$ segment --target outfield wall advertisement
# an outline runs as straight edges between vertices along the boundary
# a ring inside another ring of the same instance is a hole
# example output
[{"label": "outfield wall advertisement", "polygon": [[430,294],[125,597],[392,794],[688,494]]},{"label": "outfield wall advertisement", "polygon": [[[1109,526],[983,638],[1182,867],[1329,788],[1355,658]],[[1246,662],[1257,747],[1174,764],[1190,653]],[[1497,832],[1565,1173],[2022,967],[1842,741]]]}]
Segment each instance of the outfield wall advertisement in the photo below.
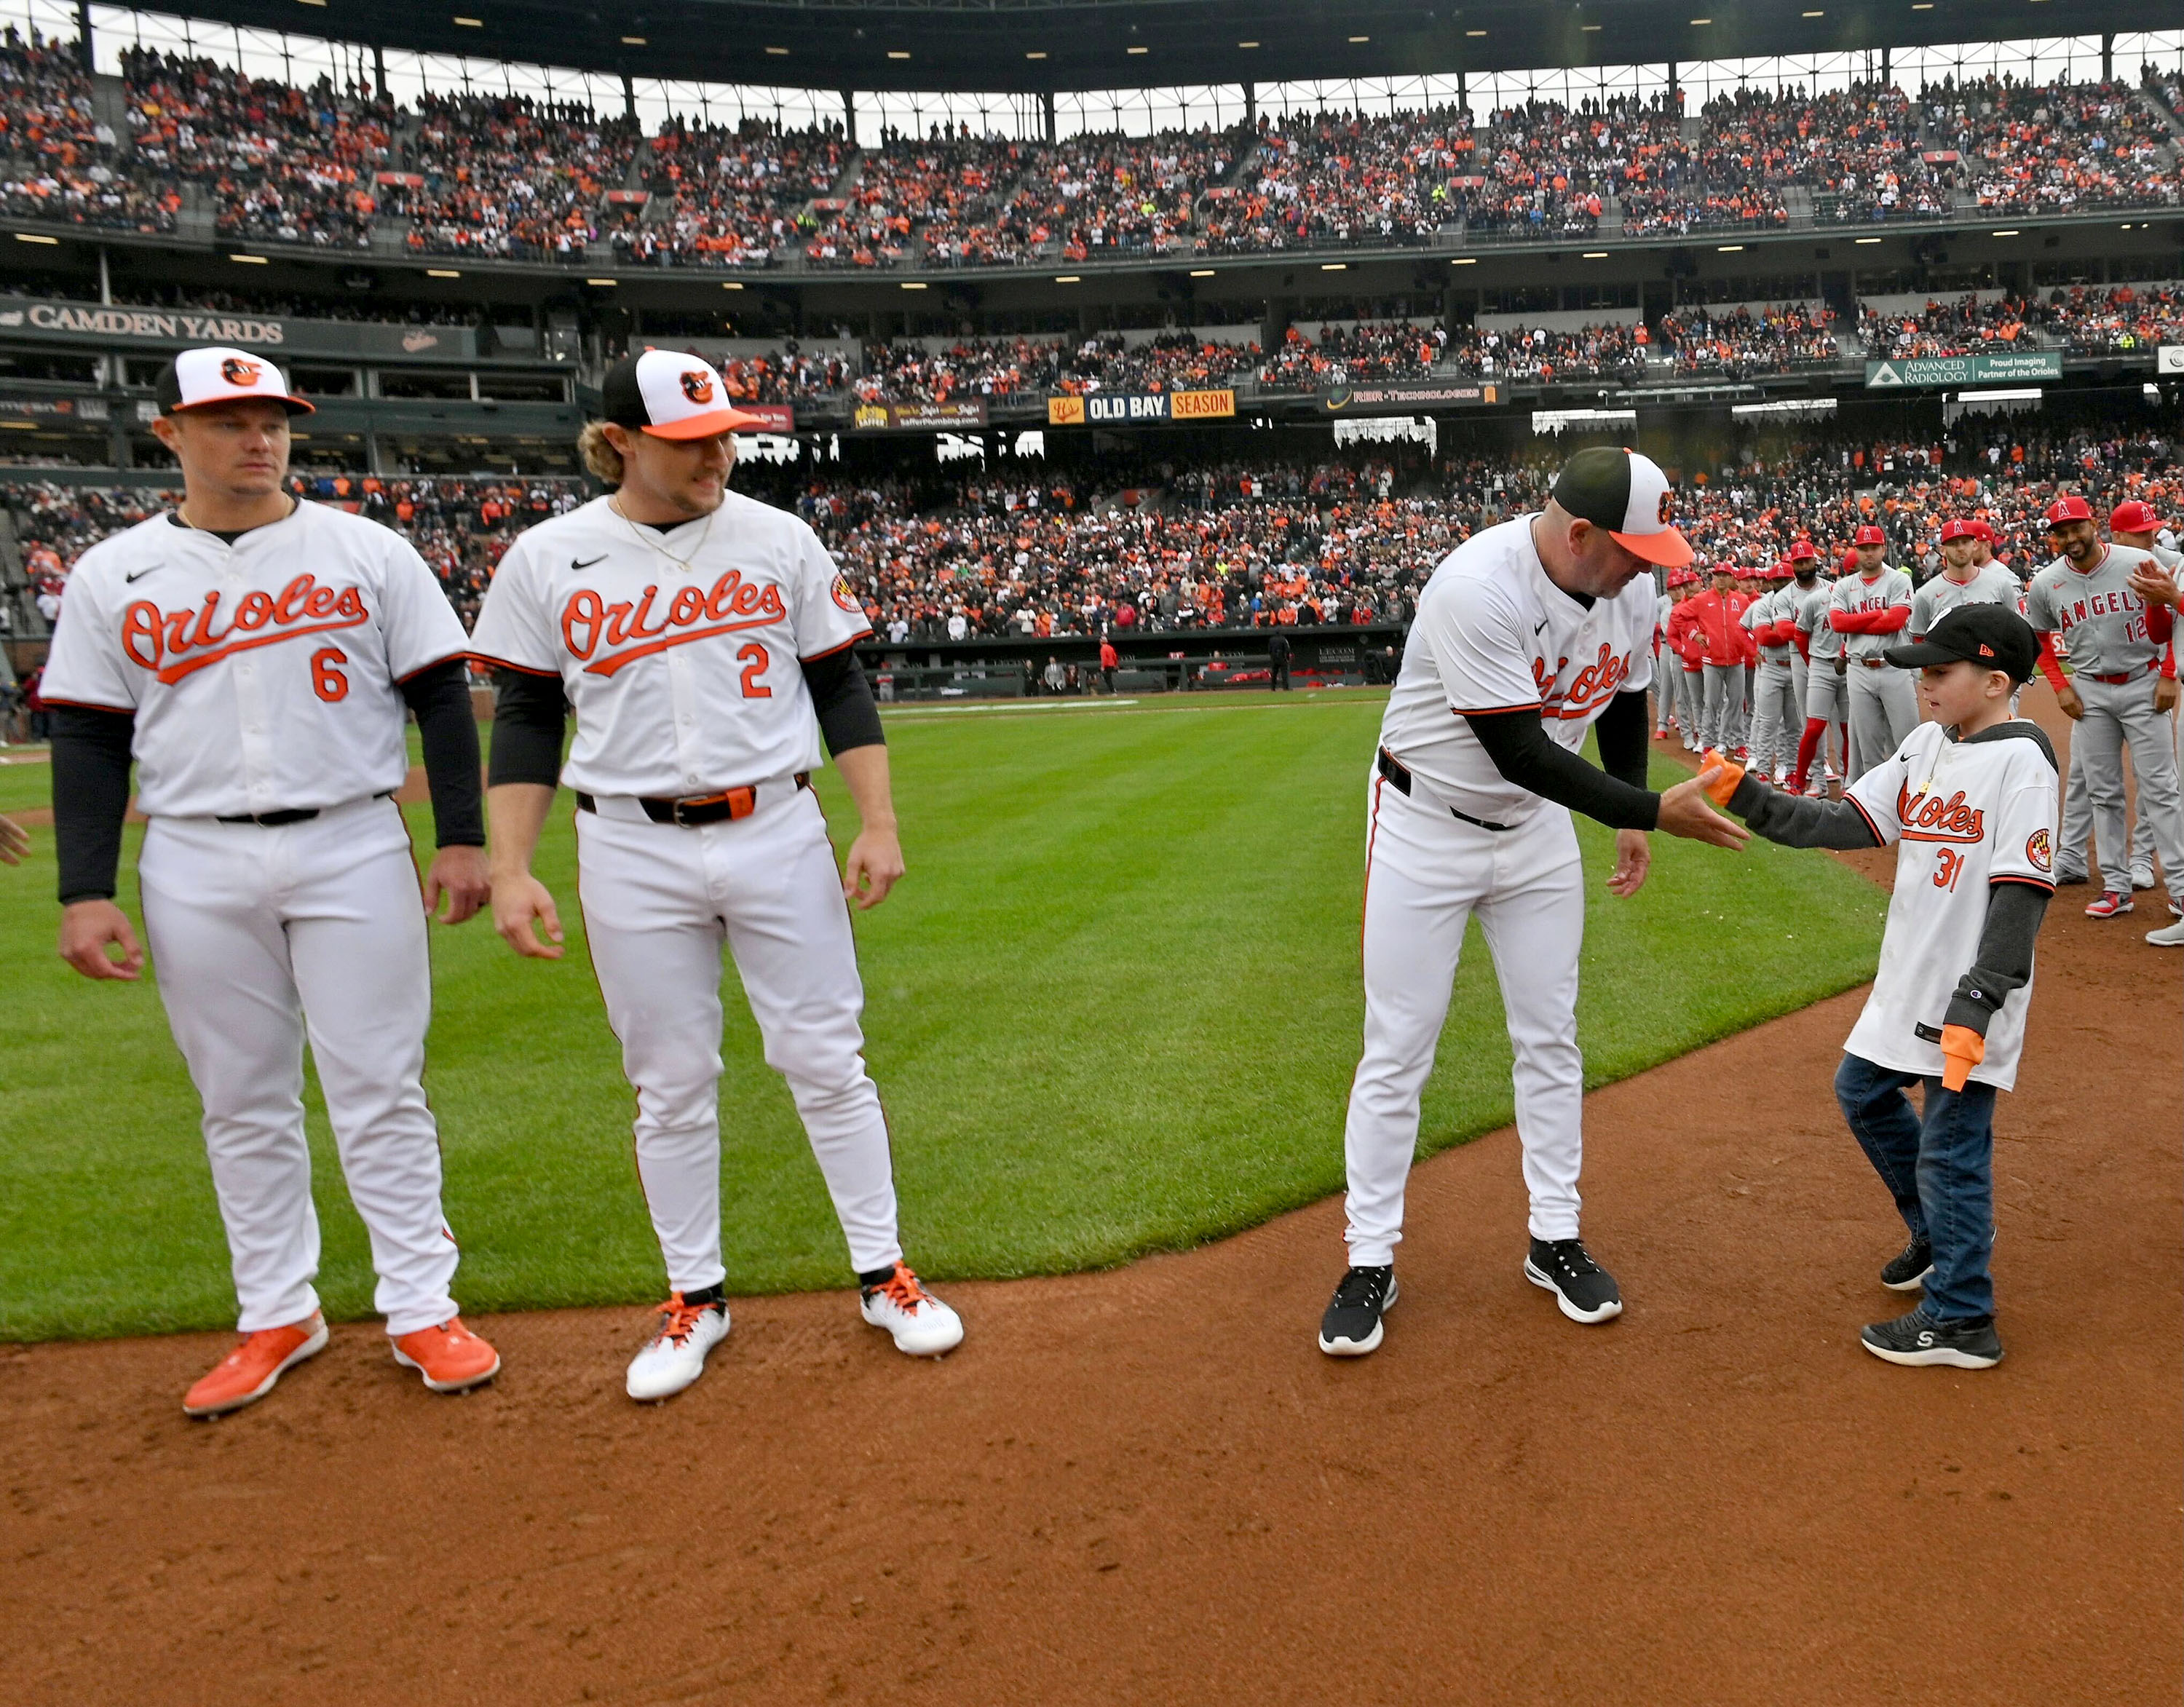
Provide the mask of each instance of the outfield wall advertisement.
[{"label": "outfield wall advertisement", "polygon": [[2017,382],[2059,379],[2063,373],[2063,356],[2060,351],[2025,351],[2010,353],[1869,361],[1865,365],[1865,388],[1919,387]]},{"label": "outfield wall advertisement", "polygon": [[983,398],[961,402],[894,404],[872,403],[859,404],[851,417],[853,429],[862,431],[956,431],[969,427],[982,427],[987,424],[987,408]]},{"label": "outfield wall advertisement", "polygon": [[99,305],[58,299],[0,304],[0,327],[13,336],[149,349],[172,349],[215,342],[285,356],[324,356],[353,360],[376,356],[428,356],[475,359],[477,354],[476,332],[465,326],[426,326],[312,320],[287,317]]},{"label": "outfield wall advertisement", "polygon": [[1097,392],[1081,395],[1056,395],[1046,399],[1049,425],[1101,425],[1226,419],[1236,416],[1236,395],[1233,388],[1152,393]]}]

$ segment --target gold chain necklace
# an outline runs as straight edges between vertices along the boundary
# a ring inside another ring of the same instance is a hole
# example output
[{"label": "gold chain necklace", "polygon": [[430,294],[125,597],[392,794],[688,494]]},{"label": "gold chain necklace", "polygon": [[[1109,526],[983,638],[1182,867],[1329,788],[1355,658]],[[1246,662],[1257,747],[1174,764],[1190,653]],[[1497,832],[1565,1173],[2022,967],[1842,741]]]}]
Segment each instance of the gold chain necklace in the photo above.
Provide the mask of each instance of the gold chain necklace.
[{"label": "gold chain necklace", "polygon": [[634,522],[621,508],[617,497],[609,497],[608,506],[640,543],[666,556],[686,573],[694,573],[693,560],[705,548],[717,509],[707,513],[704,527],[688,558],[678,556],[666,547],[663,536],[659,531],[641,526]]}]

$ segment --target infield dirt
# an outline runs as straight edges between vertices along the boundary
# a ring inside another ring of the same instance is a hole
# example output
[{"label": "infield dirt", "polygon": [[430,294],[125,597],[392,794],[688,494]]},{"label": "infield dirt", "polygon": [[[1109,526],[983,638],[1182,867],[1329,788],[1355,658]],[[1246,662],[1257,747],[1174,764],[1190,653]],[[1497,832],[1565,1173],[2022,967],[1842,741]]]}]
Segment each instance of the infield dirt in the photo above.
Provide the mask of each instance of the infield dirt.
[{"label": "infield dirt", "polygon": [[2184,1372],[2184,1171],[2180,1170],[2180,955],[2145,946],[2160,906],[2098,925],[2062,891],[2045,931],[2021,1087],[1998,1110],[1997,1274],[2008,1360],[1988,1373],[1894,1369],[1857,1348],[1858,1326],[1908,1307],[1875,1278],[1902,1232],[1834,1108],[1828,1083],[1862,993],[1825,1002],[1589,1097],[1586,1232],[1631,1301],[1619,1322],[1581,1329],[1521,1277],[1524,1208],[1513,1132],[1502,1132],[1427,1162],[1412,1176],[1401,1300],[1375,1357],[1338,1364],[1314,1349],[1312,1330],[1342,1262],[1340,1202],[1326,1202],[1220,1244],[1100,1275],[947,1288],[971,1326],[964,1348],[935,1365],[901,1359],[839,1293],[736,1301],[736,1328],[701,1384],[666,1407],[638,1409],[620,1391],[640,1312],[565,1312],[480,1319],[507,1359],[497,1386],[463,1399],[437,1399],[390,1362],[376,1328],[351,1326],[265,1403],[216,1426],[187,1422],[177,1397],[227,1343],[207,1335],[0,1352],[8,1700],[44,1703],[1086,1702],[2088,1703],[2175,1699],[2184,1677],[2179,1412]]}]

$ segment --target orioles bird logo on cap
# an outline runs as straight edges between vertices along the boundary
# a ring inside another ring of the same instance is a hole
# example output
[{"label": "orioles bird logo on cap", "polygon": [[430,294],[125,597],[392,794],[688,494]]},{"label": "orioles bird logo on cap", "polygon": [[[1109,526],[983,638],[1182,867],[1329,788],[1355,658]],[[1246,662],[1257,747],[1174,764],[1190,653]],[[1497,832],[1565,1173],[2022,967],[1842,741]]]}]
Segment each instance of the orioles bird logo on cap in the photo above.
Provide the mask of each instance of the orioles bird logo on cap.
[{"label": "orioles bird logo on cap", "polygon": [[685,396],[691,403],[700,405],[710,403],[713,398],[713,386],[710,375],[700,370],[683,370],[679,375],[681,387]]},{"label": "orioles bird logo on cap", "polygon": [[1672,515],[1672,496],[1665,489],[1660,496],[1657,508],[1658,522],[1663,526],[1670,525]]},{"label": "orioles bird logo on cap", "polygon": [[242,359],[231,357],[223,360],[220,368],[221,377],[229,384],[239,386],[251,386],[256,384],[262,371],[260,364]]}]

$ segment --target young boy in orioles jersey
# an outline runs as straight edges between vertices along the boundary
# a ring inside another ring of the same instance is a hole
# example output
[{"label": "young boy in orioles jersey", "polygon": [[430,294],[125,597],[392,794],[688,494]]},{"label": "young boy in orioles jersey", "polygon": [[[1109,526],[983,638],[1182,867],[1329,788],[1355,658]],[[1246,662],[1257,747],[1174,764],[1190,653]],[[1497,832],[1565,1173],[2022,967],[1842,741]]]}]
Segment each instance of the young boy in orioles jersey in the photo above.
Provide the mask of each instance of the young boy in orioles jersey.
[{"label": "young boy in orioles jersey", "polygon": [[[1911,1235],[1908,1247],[1881,1270],[1882,1284],[1897,1292],[1924,1288],[1925,1299],[1910,1315],[1863,1329],[1864,1348],[1888,1362],[1986,1369],[2002,1359],[1988,1263],[1992,1238],[1992,1117],[1996,1092],[2013,1087],[2023,1040],[2036,935],[2051,895],[2058,798],[2056,759],[2042,731],[2010,715],[2010,697],[2033,673],[2039,647],[2026,620],[2003,605],[1974,603],[1947,612],[1920,642],[1887,648],[1892,665],[1919,672],[1919,692],[1930,718],[1833,801],[1784,794],[1731,769],[1712,785],[1717,798],[1760,834],[1787,846],[1845,848],[1898,845],[1897,876],[1874,989],[1849,1038],[1834,1087],[1847,1123],[1892,1196]],[[1923,1118],[1904,1092],[1924,1081]]]}]

